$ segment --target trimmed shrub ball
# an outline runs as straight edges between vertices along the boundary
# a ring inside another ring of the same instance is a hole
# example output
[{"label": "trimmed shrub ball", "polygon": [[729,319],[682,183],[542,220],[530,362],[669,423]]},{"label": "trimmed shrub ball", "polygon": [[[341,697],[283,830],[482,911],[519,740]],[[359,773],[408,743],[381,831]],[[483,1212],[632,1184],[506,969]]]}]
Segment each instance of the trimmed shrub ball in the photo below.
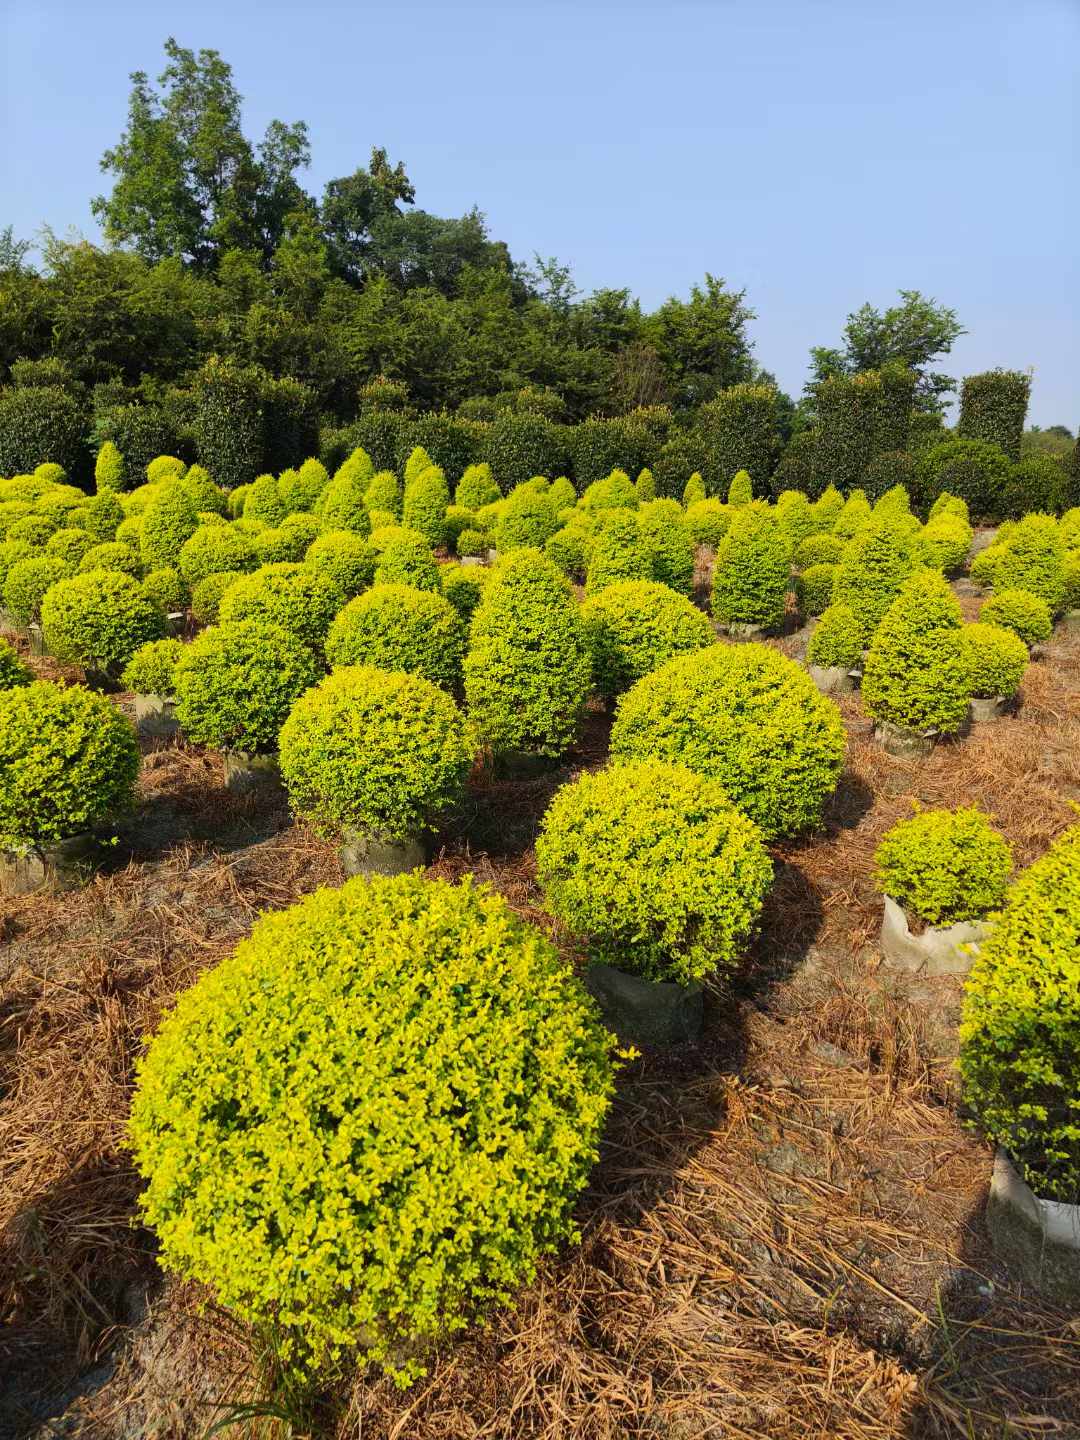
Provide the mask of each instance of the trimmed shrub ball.
[{"label": "trimmed shrub ball", "polygon": [[981,918],[1004,902],[1013,859],[1004,837],[993,828],[988,817],[975,808],[926,810],[891,827],[882,838],[875,855],[877,887],[906,910],[931,925],[942,926]]},{"label": "trimmed shrub ball", "polygon": [[819,693],[807,674],[795,662],[761,644],[717,645],[671,661],[639,682],[620,699],[611,739],[611,754],[621,759],[667,759],[720,781],[732,801],[770,837],[795,834],[819,825],[824,804],[835,788],[843,766],[847,738],[836,704]]},{"label": "trimmed shrub ball", "polygon": [[793,554],[793,566],[800,571],[821,565],[836,565],[844,555],[845,541],[833,535],[817,533],[810,535],[799,543]]},{"label": "trimmed shrub ball", "polygon": [[295,700],[318,679],[319,668],[310,648],[285,629],[260,620],[243,620],[206,629],[185,647],[173,674],[178,720],[184,732],[194,742],[244,753],[271,752],[276,748],[279,732]]},{"label": "trimmed shrub ball", "polygon": [[299,698],[280,733],[280,765],[293,809],[326,836],[352,831],[396,841],[419,835],[460,798],[473,756],[466,742],[464,721],[451,697],[421,675],[363,665],[342,667]]},{"label": "trimmed shrub ball", "polygon": [[861,663],[863,648],[860,626],[849,606],[832,602],[824,611],[809,640],[806,659],[808,664],[825,669],[834,668],[853,669]]},{"label": "trimmed shrub ball", "polygon": [[962,625],[960,636],[963,658],[968,674],[972,696],[982,698],[1011,697],[1019,690],[1028,662],[1028,647],[1018,635],[998,625],[982,622]]},{"label": "trimmed shrub ball", "polygon": [[610,700],[672,658],[716,643],[710,620],[685,597],[656,582],[638,580],[615,583],[585,601],[580,611],[592,663],[594,680],[600,694]]},{"label": "trimmed shrub ball", "polygon": [[256,549],[251,539],[231,525],[201,525],[185,543],[179,553],[178,570],[192,590],[209,575],[226,571],[248,571],[256,566]]},{"label": "trimmed shrub ball", "polygon": [[67,527],[54,532],[47,542],[44,551],[45,555],[59,557],[76,570],[84,556],[100,543],[88,532],[78,527]]},{"label": "trimmed shrub ball", "polygon": [[29,684],[34,678],[33,672],[21,661],[16,650],[7,641],[0,639],[0,692],[14,687]]},{"label": "trimmed shrub ball", "polygon": [[712,581],[712,614],[722,624],[746,624],[773,628],[783,620],[790,573],[790,561],[787,545],[772,513],[765,508],[747,502],[738,509],[726,534],[717,549]]},{"label": "trimmed shrub ball", "polygon": [[115,677],[142,644],[165,636],[165,615],[159,606],[148,596],[139,582],[119,571],[99,569],[58,581],[46,594],[40,606],[45,647],[62,663],[88,665]]},{"label": "trimmed shrub ball", "polygon": [[297,563],[281,563],[261,567],[233,584],[221,599],[218,618],[223,625],[240,620],[259,620],[285,629],[315,651],[321,652],[329,628],[342,603],[341,591],[326,576]]},{"label": "trimmed shrub ball", "polygon": [[587,938],[592,956],[653,981],[693,982],[733,968],[755,924],[772,878],[772,864],[757,826],[732,805],[720,783],[676,765],[649,761],[619,764],[581,776],[558,791],[544,818],[536,844],[537,872],[550,910],[573,931]]},{"label": "trimmed shrub ball", "polygon": [[[299,563],[304,559],[306,551],[317,533],[311,533],[305,528],[296,528],[284,521],[281,527],[263,529],[251,538],[257,565],[262,566],[281,563]],[[304,516],[309,520],[314,517]]]},{"label": "trimmed shrub ball", "polygon": [[578,736],[591,682],[591,666],[580,613],[566,579],[537,550],[520,549],[502,561],[490,577],[472,623],[464,671],[466,706],[482,743],[495,755],[519,750],[553,757],[562,753]]},{"label": "trimmed shrub ball", "polygon": [[140,534],[140,552],[146,568],[178,567],[179,557],[185,544],[200,526],[197,510],[179,484],[173,483],[166,486],[152,498],[143,513],[143,522]]},{"label": "trimmed shrub ball", "polygon": [[945,511],[928,523],[919,538],[921,553],[929,565],[949,575],[959,572],[964,566],[970,549],[973,532],[970,525],[955,513]]},{"label": "trimmed shrub ball", "polygon": [[447,564],[440,567],[440,574],[443,597],[454,607],[466,628],[466,635],[473,615],[481,599],[489,572],[481,567],[467,567],[457,564]]},{"label": "trimmed shrub ball", "polygon": [[442,595],[404,585],[377,585],[349,602],[336,616],[326,640],[326,657],[331,666],[367,665],[382,669],[418,674],[448,690],[454,689],[460,682],[466,639],[465,627],[453,606]]},{"label": "trimmed shrub ball", "polygon": [[104,542],[96,544],[84,554],[77,568],[79,573],[86,573],[92,570],[103,570],[118,571],[134,578],[139,578],[144,570],[139,556],[130,546],[117,542]]},{"label": "trimmed shrub ball", "polygon": [[403,528],[373,533],[373,539],[378,543],[377,556],[373,578],[374,584],[396,584],[409,585],[419,589],[437,592],[441,590],[440,568],[425,538],[417,532]]},{"label": "trimmed shrub ball", "polygon": [[139,750],[134,730],[118,709],[104,697],[81,686],[64,686],[44,680],[3,690],[0,694],[0,847],[17,850],[47,846],[81,833],[130,809],[139,766]]},{"label": "trimmed shrub ball", "polygon": [[209,1285],[222,1305],[255,1325],[273,1319],[284,1363],[309,1371],[346,1349],[395,1369],[403,1381],[422,1373],[418,1347],[463,1328],[487,1305],[506,1302],[516,1287],[534,1278],[538,1260],[577,1236],[571,1212],[594,1164],[613,1089],[612,1039],[600,1025],[594,1005],[550,942],[486,888],[412,876],[355,878],[260,919],[232,957],[203,975],[166,1018],[140,1067],[130,1123],[135,1165],[148,1184],[141,1203],[168,1268]]},{"label": "trimmed shrub ball", "polygon": [[1065,550],[1056,519],[1050,515],[1030,514],[1019,521],[1004,543],[1004,549],[995,569],[993,580],[995,590],[1021,589],[1036,595],[1045,602],[1052,615],[1061,608],[1065,592],[1064,564]]},{"label": "trimmed shrub ball", "polygon": [[72,568],[66,561],[54,556],[33,555],[16,561],[8,569],[3,588],[3,607],[17,625],[25,626],[39,619],[41,606],[44,596],[55,583],[72,575]]},{"label": "trimmed shrub ball", "polygon": [[823,563],[810,566],[796,576],[794,589],[799,610],[802,615],[812,617],[821,616],[831,603],[835,581],[836,565]]},{"label": "trimmed shrub ball", "polygon": [[960,1069],[965,1100],[990,1138],[1005,1147],[1038,1197],[1074,1204],[1080,1191],[1080,1130],[1075,1119],[1080,1083],[1080,834],[1080,825],[1073,825],[1014,883],[1003,911],[980,950],[966,983],[960,1031]]},{"label": "trimmed shrub ball", "polygon": [[162,611],[166,616],[180,613],[185,610],[188,598],[188,589],[178,572],[168,567],[164,567],[147,573],[141,581],[141,587],[144,592]]},{"label": "trimmed shrub ball", "polygon": [[651,561],[640,534],[636,513],[621,508],[602,511],[588,543],[586,573],[586,592],[591,595],[614,583],[627,580],[648,580],[651,576]]},{"label": "trimmed shrub ball", "polygon": [[914,733],[938,732],[948,734],[957,732],[967,719],[971,695],[970,680],[961,645],[962,612],[948,584],[938,572],[923,570],[908,579],[875,632],[863,666],[862,694],[866,709],[874,719]]},{"label": "trimmed shrub ball", "polygon": [[1038,596],[1023,589],[1001,589],[981,606],[979,613],[980,621],[1010,630],[1029,646],[1043,643],[1049,639],[1053,631],[1053,619],[1047,603]]},{"label": "trimmed shrub ball", "polygon": [[105,493],[89,499],[75,511],[71,511],[71,523],[76,523],[102,542],[113,540],[119,526],[125,518],[125,509],[119,497],[113,494]]},{"label": "trimmed shrub ball", "polygon": [[324,533],[310,543],[305,553],[304,562],[308,567],[323,575],[333,583],[344,599],[350,599],[359,594],[371,584],[375,568],[375,554],[367,540],[354,531],[335,530]]},{"label": "trimmed shrub ball", "polygon": [[166,638],[145,643],[137,650],[124,668],[121,680],[125,689],[140,695],[172,696],[173,691],[173,679],[176,666],[184,650],[183,642],[175,638]]},{"label": "trimmed shrub ball", "polygon": [[218,619],[221,599],[234,583],[241,578],[241,572],[233,571],[225,571],[209,575],[195,586],[191,596],[191,611],[194,618],[199,624],[204,625],[216,623]]},{"label": "trimmed shrub ball", "polygon": [[712,498],[698,501],[688,506],[685,513],[685,524],[693,543],[715,548],[719,546],[730,527],[733,511],[716,499]]}]

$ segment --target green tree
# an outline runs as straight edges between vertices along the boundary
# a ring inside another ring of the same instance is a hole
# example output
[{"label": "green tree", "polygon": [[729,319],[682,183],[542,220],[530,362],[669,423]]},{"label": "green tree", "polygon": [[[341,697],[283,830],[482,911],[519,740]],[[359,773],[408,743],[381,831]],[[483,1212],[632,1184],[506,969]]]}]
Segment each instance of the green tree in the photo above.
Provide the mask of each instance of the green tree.
[{"label": "green tree", "polygon": [[755,313],[745,305],[745,291],[728,291],[724,280],[706,273],[704,288],[692,285],[689,301],[671,297],[644,321],[643,336],[654,347],[671,380],[678,404],[690,408],[711,398],[722,389],[753,378],[754,367],[745,328]]}]

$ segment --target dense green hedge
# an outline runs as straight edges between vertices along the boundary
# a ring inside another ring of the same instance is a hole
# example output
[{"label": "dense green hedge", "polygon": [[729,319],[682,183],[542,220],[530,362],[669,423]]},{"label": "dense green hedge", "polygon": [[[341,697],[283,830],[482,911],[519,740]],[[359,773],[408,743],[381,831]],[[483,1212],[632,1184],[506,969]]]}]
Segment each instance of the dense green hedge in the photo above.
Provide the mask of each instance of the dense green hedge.
[{"label": "dense green hedge", "polygon": [[70,393],[57,386],[29,386],[0,389],[0,476],[30,473],[43,462],[58,462],[71,478],[86,478],[89,472],[89,455],[85,442],[87,426],[85,411]]},{"label": "dense green hedge", "polygon": [[1020,460],[1022,438],[1031,388],[1031,375],[1001,369],[965,377],[962,383],[960,414],[957,427],[959,437],[984,441],[997,445],[1014,464]]},{"label": "dense green hedge", "polygon": [[817,399],[819,421],[814,452],[814,473],[819,490],[830,482],[845,491],[861,484],[871,462],[881,453],[907,450],[915,376],[900,365],[886,365],[880,371],[870,370],[856,374],[830,377],[819,384]]},{"label": "dense green hedge", "polygon": [[195,432],[199,459],[218,483],[230,489],[252,481],[266,468],[262,403],[265,376],[257,369],[212,356],[195,378]]},{"label": "dense green hedge", "polygon": [[749,473],[756,494],[766,495],[779,444],[778,392],[773,386],[759,384],[737,384],[722,391],[700,409],[697,424],[707,440],[722,492],[738,471],[745,470]]}]

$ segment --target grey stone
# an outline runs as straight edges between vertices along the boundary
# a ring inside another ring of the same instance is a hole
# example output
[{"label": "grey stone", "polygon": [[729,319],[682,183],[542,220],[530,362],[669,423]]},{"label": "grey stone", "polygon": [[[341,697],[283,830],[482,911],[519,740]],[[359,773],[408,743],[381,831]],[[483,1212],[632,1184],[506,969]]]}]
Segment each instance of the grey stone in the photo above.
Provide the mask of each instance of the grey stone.
[{"label": "grey stone", "polygon": [[236,794],[248,794],[254,792],[263,792],[269,795],[283,793],[277,754],[252,754],[231,750],[224,750],[225,785],[227,789]]},{"label": "grey stone", "polygon": [[812,665],[808,667],[809,674],[817,689],[824,695],[851,693],[855,688],[851,671],[841,666],[824,667]]},{"label": "grey stone", "polygon": [[86,833],[64,839],[50,846],[30,849],[24,852],[0,851],[0,893],[10,896],[30,894],[42,890],[59,892],[82,887],[93,871],[97,844],[92,834]]},{"label": "grey stone", "polygon": [[924,758],[931,753],[936,737],[936,732],[927,732],[923,733],[907,730],[887,722],[880,722],[875,725],[874,735],[888,755],[903,758]]},{"label": "grey stone", "polygon": [[602,962],[593,962],[585,974],[585,984],[598,1002],[608,1024],[623,1038],[651,1045],[667,1046],[696,1040],[701,1032],[704,1008],[702,987],[696,983],[685,986],[672,982],[652,982],[624,972]]},{"label": "grey stone", "polygon": [[161,738],[170,737],[179,733],[180,726],[176,716],[176,705],[175,698],[170,696],[135,694],[134,701],[136,724],[139,734],[147,738]]},{"label": "grey stone", "polygon": [[1009,713],[1013,706],[1013,697],[997,696],[999,697],[973,697],[971,701],[971,709],[970,718],[972,723],[977,724],[989,723],[1000,719]]},{"label": "grey stone", "polygon": [[748,641],[752,642],[761,640],[773,633],[773,627],[758,624],[738,622],[720,622],[717,627],[720,632],[734,641]]},{"label": "grey stone", "polygon": [[485,562],[483,556],[471,555],[459,556],[459,563],[463,566],[467,567],[472,566],[482,566]]},{"label": "grey stone", "polygon": [[886,961],[895,968],[929,976],[966,974],[971,967],[980,944],[988,938],[991,926],[985,921],[960,922],[946,927],[928,927],[919,935],[911,934],[904,909],[892,897],[885,895],[883,917],[879,946]]},{"label": "grey stone", "polygon": [[410,872],[426,863],[425,849],[420,841],[412,838],[401,841],[394,841],[355,831],[345,831],[340,851],[343,868],[348,876],[369,875],[392,876]]},{"label": "grey stone", "polygon": [[492,565],[496,563],[499,557],[497,550],[493,548],[489,548],[486,558],[488,564]]},{"label": "grey stone", "polygon": [[1008,1154],[1001,1148],[996,1154],[986,1212],[987,1227],[995,1252],[1021,1280],[1055,1303],[1072,1308],[1080,1306],[1080,1205],[1039,1199],[1020,1175]]}]

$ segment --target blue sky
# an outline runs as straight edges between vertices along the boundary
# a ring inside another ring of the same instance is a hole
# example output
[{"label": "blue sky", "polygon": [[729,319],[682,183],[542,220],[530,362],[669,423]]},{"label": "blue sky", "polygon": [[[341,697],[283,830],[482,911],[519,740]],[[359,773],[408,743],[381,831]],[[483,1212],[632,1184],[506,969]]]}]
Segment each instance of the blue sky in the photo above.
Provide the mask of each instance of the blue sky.
[{"label": "blue sky", "polygon": [[405,162],[423,208],[454,215],[477,203],[516,256],[553,255],[571,265],[580,288],[627,285],[650,307],[711,271],[747,292],[757,356],[794,395],[802,388],[809,345],[837,343],[846,314],[866,300],[885,306],[900,288],[918,288],[957,308],[968,331],[943,367],[958,375],[998,365],[1035,371],[1031,420],[1080,424],[1080,0],[728,0],[658,3],[368,3],[189,0],[177,7],[110,0],[0,0],[0,221],[28,238],[44,223],[96,235],[88,200],[103,187],[97,161],[123,128],[131,69],[159,73],[166,34],[193,48],[216,47],[233,66],[249,134],[258,136],[271,117],[309,122],[313,152],[309,189],[366,162],[373,143]]}]

